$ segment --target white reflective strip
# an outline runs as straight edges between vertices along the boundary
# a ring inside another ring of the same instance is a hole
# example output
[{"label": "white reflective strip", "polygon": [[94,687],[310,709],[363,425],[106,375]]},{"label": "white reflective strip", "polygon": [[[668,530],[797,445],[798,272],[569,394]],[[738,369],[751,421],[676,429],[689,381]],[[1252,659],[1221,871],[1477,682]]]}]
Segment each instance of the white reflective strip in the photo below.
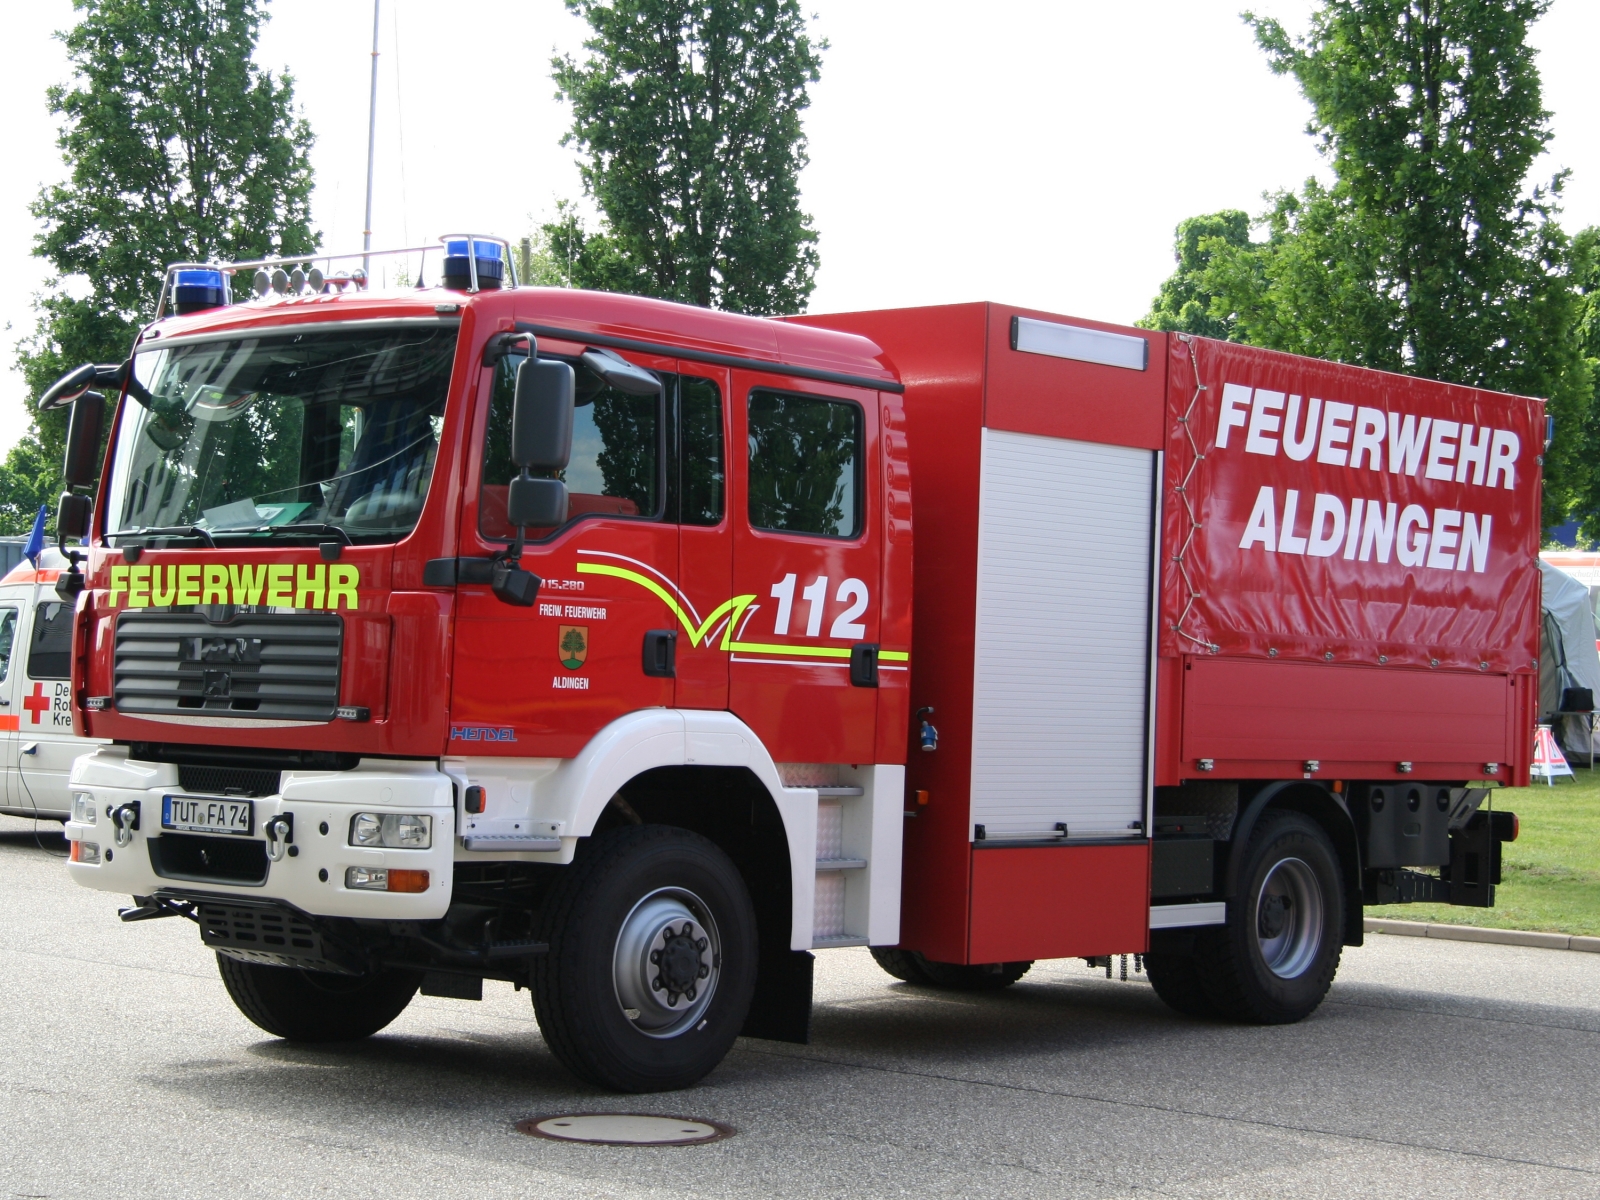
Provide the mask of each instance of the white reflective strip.
[{"label": "white reflective strip", "polygon": [[1226,920],[1226,901],[1150,906],[1150,930],[1224,924]]},{"label": "white reflective strip", "polygon": [[1019,351],[1140,371],[1147,369],[1148,343],[1142,338],[1060,323],[1018,316],[1014,320],[1014,348]]}]

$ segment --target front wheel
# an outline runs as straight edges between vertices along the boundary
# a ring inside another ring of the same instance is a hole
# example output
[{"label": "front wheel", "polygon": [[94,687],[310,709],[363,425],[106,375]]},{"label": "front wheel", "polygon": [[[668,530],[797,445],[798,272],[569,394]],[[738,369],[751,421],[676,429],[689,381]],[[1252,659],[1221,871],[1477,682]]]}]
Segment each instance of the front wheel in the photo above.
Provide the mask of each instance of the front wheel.
[{"label": "front wheel", "polygon": [[391,1023],[407,1006],[421,984],[421,972],[388,969],[357,977],[240,961],[218,953],[217,964],[226,989],[240,1011],[264,1031],[287,1040],[310,1043],[349,1041],[367,1038]]},{"label": "front wheel", "polygon": [[1202,936],[1195,964],[1206,996],[1221,1016],[1264,1024],[1292,1023],[1310,1014],[1325,997],[1340,962],[1344,930],[1343,893],[1337,857],[1328,836],[1314,820],[1295,811],[1267,810],[1244,848],[1238,895],[1229,901],[1227,924]]},{"label": "front wheel", "polygon": [[545,1040],[561,1063],[583,1080],[618,1092],[675,1090],[695,1083],[722,1061],[744,1022],[754,990],[757,942],[753,907],[738,869],[714,843],[690,831],[662,825],[637,825],[599,834],[551,891],[543,910],[543,937],[551,949],[534,963],[534,1005]]}]

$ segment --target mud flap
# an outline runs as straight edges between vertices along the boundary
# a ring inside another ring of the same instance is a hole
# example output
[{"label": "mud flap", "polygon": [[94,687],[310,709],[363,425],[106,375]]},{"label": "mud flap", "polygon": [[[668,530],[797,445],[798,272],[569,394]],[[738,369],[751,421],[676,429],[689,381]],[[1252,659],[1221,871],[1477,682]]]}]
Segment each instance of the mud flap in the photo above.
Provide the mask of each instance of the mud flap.
[{"label": "mud flap", "polygon": [[814,955],[808,951],[781,950],[763,954],[758,965],[758,974],[750,1008],[741,1032],[742,1036],[809,1045],[813,987]]}]

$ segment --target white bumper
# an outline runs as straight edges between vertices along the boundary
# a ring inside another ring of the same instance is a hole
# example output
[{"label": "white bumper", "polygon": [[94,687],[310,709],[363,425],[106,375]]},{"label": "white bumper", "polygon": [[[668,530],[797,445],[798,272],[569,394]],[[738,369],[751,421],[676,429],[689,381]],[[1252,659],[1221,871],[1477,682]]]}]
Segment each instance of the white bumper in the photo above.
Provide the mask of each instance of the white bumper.
[{"label": "white bumper", "polygon": [[[255,832],[249,840],[264,848],[263,831],[274,816],[293,814],[292,851],[267,866],[265,882],[255,887],[192,874],[184,878],[158,873],[150,842],[161,837],[162,798],[181,793],[177,766],[129,760],[125,747],[105,746],[75,762],[69,791],[94,795],[96,822],[68,821],[66,838],[99,846],[99,863],[69,862],[69,874],[83,886],[130,895],[147,895],[161,888],[282,901],[314,915],[391,920],[442,918],[450,902],[455,843],[455,811],[451,779],[428,763],[365,759],[356,769],[338,772],[284,771],[278,795],[254,799]],[[362,811],[424,814],[432,817],[432,845],[426,850],[368,850],[348,845],[352,816]],[[406,894],[346,888],[349,867],[427,870],[429,874],[427,891]],[[140,826],[126,846],[118,846],[109,813],[130,801],[140,802]]]}]

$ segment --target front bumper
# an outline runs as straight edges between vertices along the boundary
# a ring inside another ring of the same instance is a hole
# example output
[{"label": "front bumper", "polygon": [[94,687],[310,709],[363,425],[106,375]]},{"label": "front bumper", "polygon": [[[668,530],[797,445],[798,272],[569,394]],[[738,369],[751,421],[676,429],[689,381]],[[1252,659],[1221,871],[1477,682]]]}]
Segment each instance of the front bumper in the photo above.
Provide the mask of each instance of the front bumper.
[{"label": "front bumper", "polygon": [[[164,795],[189,794],[180,786],[177,766],[129,759],[126,747],[106,746],[75,761],[69,791],[94,795],[95,822],[69,820],[64,830],[69,841],[93,843],[99,847],[99,862],[69,861],[69,874],[83,886],[130,895],[148,895],[171,889],[261,901],[281,901],[310,915],[381,920],[427,920],[442,917],[450,904],[456,827],[455,798],[451,779],[429,764],[400,760],[365,760],[351,771],[284,771],[278,794],[254,799],[255,832],[250,836],[203,838],[187,834],[162,847],[161,810]],[[351,817],[362,812],[422,813],[432,818],[432,845],[426,850],[368,849],[348,845]],[[350,867],[427,870],[428,889],[412,893],[350,889],[344,885]],[[292,815],[293,836],[282,859],[263,862],[258,884],[237,882],[253,873],[239,862],[262,862],[267,824],[279,815]],[[139,828],[128,831],[128,844],[119,846],[110,813],[133,800],[139,803]],[[213,840],[218,854],[200,854]],[[226,860],[219,869],[204,860]]]}]

